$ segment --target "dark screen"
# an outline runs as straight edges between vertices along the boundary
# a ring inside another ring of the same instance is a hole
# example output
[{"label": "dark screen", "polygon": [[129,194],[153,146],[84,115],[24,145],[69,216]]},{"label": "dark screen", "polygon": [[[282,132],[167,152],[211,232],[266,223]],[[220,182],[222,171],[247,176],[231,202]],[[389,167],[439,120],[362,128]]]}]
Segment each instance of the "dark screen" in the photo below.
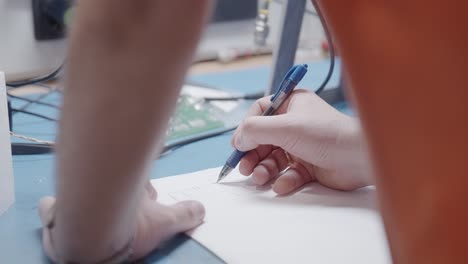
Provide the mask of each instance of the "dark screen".
[{"label": "dark screen", "polygon": [[236,21],[241,20],[252,19],[257,16],[257,0],[216,0],[216,5],[213,16],[212,22],[217,22]]}]

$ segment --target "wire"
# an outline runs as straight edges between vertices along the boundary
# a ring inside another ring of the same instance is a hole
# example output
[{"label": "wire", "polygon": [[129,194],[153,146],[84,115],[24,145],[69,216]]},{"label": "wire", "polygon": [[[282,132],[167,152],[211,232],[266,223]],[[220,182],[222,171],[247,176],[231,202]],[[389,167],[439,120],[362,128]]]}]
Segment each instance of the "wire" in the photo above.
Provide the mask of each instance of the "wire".
[{"label": "wire", "polygon": [[233,131],[238,128],[236,127],[238,126],[234,126],[223,129],[211,132],[192,137],[185,139],[172,143],[165,145],[162,152],[160,156],[162,156],[167,155],[169,151],[170,152],[180,147],[199,141],[206,139],[224,134]]},{"label": "wire", "polygon": [[13,112],[17,112],[33,116],[44,119],[45,120],[57,122],[58,120],[54,118],[49,117],[44,115],[32,112],[25,110],[15,108],[11,108],[11,109]]},{"label": "wire", "polygon": [[[54,152],[55,142],[43,141],[37,140],[37,139],[24,136],[11,132],[10,134],[15,137],[35,142],[46,142],[44,143],[12,143],[12,147],[13,155],[27,155],[46,154]],[[236,130],[237,126],[233,126],[225,129],[202,134],[201,135],[189,138],[165,145],[162,152],[158,157],[162,157],[170,153],[176,149],[186,145],[217,136]]]},{"label": "wire", "polygon": [[63,64],[57,68],[57,69],[50,73],[44,76],[31,79],[27,80],[11,82],[7,82],[6,85],[11,87],[13,88],[17,88],[27,85],[29,85],[44,82],[51,80],[57,77],[58,73],[62,70],[63,66]]},{"label": "wire", "polygon": [[12,155],[32,155],[45,154],[52,153],[54,149],[55,143],[56,142],[46,141],[18,134],[14,132],[10,131],[10,136],[29,141],[34,142],[34,143],[11,143],[12,151]]},{"label": "wire", "polygon": [[256,100],[261,98],[264,97],[264,92],[260,92],[258,93],[254,93],[237,96],[221,97],[207,97],[203,98],[206,102],[215,101],[228,101],[247,100]]},{"label": "wire", "polygon": [[54,91],[52,91],[42,95],[36,99],[30,99],[25,97],[14,95],[8,92],[7,93],[8,97],[24,101],[28,102],[29,103],[22,107],[21,106],[20,110],[24,110],[31,105],[34,104],[42,105],[58,109],[60,109],[60,107],[54,104],[44,102],[40,101],[42,99]]},{"label": "wire", "polygon": [[311,0],[312,4],[317,13],[319,19],[323,28],[326,37],[329,44],[329,50],[330,64],[328,72],[323,82],[322,83],[315,91],[316,94],[320,94],[324,89],[330,80],[332,75],[333,75],[335,64],[335,53],[334,46],[331,35],[324,17],[322,12],[319,6],[316,2],[316,0]]},{"label": "wire", "polygon": [[[321,24],[325,34],[327,40],[329,44],[329,50],[330,64],[328,72],[325,78],[318,88],[315,91],[316,94],[320,94],[325,88],[326,86],[329,82],[334,71],[335,65],[335,52],[334,47],[330,33],[326,22],[319,6],[317,5],[316,0],[311,0],[313,6],[315,10],[315,12],[306,9],[306,13],[313,15],[319,18]],[[275,2],[282,4],[286,1],[280,0],[275,0]],[[265,5],[266,8],[268,8],[268,3],[272,0],[266,0]],[[267,12],[268,14],[268,11],[264,11]]]},{"label": "wire", "polygon": [[13,137],[29,141],[36,143],[38,143],[48,145],[55,145],[55,142],[49,141],[47,141],[31,137],[18,134],[12,131],[10,131],[10,135]]}]

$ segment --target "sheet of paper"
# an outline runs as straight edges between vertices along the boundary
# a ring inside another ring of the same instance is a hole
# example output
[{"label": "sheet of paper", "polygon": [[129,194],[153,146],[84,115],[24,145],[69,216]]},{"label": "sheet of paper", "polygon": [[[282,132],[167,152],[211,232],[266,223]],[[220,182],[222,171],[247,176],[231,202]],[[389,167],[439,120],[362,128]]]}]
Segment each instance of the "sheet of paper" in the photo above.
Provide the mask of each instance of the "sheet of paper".
[{"label": "sheet of paper", "polygon": [[215,183],[221,167],[188,174],[163,178],[151,181],[157,189],[159,202],[167,204],[190,199],[201,201],[205,205],[207,213],[204,224],[187,233],[228,263],[373,263],[391,263],[390,257],[381,219],[375,205],[375,189],[365,188],[352,192],[341,192],[332,190],[315,183],[308,185],[299,191],[289,196],[277,196],[268,186],[256,187],[249,178],[243,176],[236,170],[220,184]]},{"label": "sheet of paper", "polygon": [[0,216],[11,206],[14,200],[14,195],[13,176],[12,167],[10,137],[9,132],[8,115],[6,95],[5,81],[4,74],[0,71]]}]

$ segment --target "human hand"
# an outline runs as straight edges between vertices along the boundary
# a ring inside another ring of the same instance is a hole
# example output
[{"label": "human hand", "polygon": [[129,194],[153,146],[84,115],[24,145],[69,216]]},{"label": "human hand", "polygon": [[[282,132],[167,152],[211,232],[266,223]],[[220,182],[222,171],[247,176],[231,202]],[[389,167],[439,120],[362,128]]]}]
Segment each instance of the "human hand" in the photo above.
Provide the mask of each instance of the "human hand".
[{"label": "human hand", "polygon": [[[142,258],[156,248],[163,242],[178,233],[187,231],[201,224],[205,215],[205,210],[202,204],[196,201],[183,201],[171,206],[163,205],[157,202],[157,192],[148,180],[145,186],[145,192],[139,206],[135,233],[131,247],[133,251],[132,259],[134,260]],[[39,213],[43,227],[42,240],[44,249],[47,256],[54,262],[58,262],[58,255],[51,243],[50,234],[46,226],[50,218],[51,210],[56,201],[54,197],[43,197],[39,203]]]},{"label": "human hand", "polygon": [[251,107],[246,118],[235,132],[231,144],[240,151],[249,151],[240,162],[239,169],[242,174],[247,176],[252,175],[253,181],[259,185],[265,184],[271,180],[277,178],[273,184],[273,190],[280,195],[289,193],[312,181],[317,181],[327,187],[340,190],[351,190],[372,184],[367,159],[361,137],[360,126],[356,120],[339,112],[325,102],[314,93],[304,90],[296,90],[283,104],[275,116],[260,116],[270,104],[270,97],[261,98]]}]

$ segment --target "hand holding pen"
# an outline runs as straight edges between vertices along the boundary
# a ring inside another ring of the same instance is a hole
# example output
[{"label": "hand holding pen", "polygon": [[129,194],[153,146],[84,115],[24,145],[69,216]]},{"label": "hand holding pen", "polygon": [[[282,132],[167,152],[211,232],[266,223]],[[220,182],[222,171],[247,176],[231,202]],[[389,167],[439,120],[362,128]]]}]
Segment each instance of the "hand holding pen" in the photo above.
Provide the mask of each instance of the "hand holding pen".
[{"label": "hand holding pen", "polygon": [[[267,109],[263,114],[265,116],[269,116],[274,114],[280,107],[292,92],[297,85],[303,78],[307,71],[307,64],[293,66],[291,69],[290,69],[281,83],[276,93],[272,96],[270,105]],[[218,182],[227,176],[238,164],[242,158],[247,152],[235,150],[227,160],[218,177]]]}]

